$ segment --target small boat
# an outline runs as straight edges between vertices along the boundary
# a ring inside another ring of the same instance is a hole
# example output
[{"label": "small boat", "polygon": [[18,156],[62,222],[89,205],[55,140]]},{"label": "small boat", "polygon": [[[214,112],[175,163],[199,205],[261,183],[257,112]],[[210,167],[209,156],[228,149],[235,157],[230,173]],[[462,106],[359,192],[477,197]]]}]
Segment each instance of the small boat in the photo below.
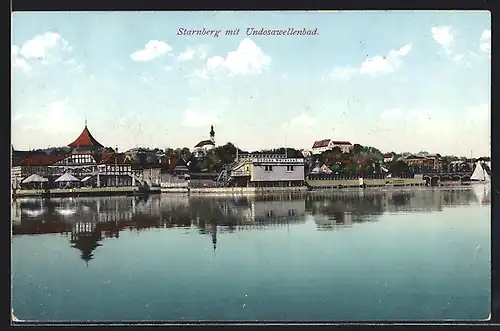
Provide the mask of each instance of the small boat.
[{"label": "small boat", "polygon": [[470,178],[470,180],[474,183],[490,184],[491,180],[490,176],[489,175],[482,165],[480,161],[478,161],[475,168],[473,173]]},{"label": "small boat", "polygon": [[487,204],[490,202],[491,188],[491,179],[489,175],[480,162],[478,161],[471,177],[471,182],[473,190],[476,196],[481,204]]}]

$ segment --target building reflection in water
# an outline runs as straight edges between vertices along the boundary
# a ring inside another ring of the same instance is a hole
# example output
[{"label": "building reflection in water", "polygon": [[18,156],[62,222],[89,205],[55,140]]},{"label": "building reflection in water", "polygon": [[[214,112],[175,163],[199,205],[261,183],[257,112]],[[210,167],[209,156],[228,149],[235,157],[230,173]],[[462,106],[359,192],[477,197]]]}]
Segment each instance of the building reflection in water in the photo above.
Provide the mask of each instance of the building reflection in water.
[{"label": "building reflection in water", "polygon": [[389,189],[369,190],[347,190],[331,192],[315,192],[308,194],[269,195],[256,197],[219,197],[176,195],[163,194],[146,197],[104,197],[37,199],[18,199],[12,202],[12,230],[14,235],[27,235],[57,233],[68,236],[71,246],[81,251],[81,257],[87,264],[94,256],[96,248],[102,245],[102,241],[107,238],[119,238],[121,231],[142,231],[161,228],[190,228],[211,236],[214,252],[217,248],[217,234],[223,232],[272,229],[278,227],[287,227],[303,223],[312,218],[320,231],[336,230],[351,226],[355,223],[375,221],[385,213],[438,212],[446,208],[474,203],[489,204],[491,193],[481,186],[481,190],[474,187],[466,189],[434,190],[423,189],[398,191]]}]

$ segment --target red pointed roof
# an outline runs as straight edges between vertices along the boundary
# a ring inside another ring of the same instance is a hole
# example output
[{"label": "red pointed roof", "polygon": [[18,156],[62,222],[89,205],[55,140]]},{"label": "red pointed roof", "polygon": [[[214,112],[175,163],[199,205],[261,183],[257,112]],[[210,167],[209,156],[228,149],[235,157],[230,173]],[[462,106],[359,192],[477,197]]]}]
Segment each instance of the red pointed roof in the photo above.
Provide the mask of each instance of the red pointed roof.
[{"label": "red pointed roof", "polygon": [[88,129],[86,125],[84,129],[78,138],[70,144],[68,146],[73,148],[82,147],[87,147],[98,148],[103,147],[91,134]]}]

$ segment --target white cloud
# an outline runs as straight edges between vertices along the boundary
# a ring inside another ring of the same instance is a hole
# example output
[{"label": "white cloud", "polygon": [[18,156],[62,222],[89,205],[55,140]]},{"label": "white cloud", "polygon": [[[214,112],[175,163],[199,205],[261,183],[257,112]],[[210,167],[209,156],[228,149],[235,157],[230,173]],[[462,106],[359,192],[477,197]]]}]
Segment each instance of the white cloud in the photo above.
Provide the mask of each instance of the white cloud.
[{"label": "white cloud", "polygon": [[412,47],[410,43],[397,50],[391,50],[387,56],[376,56],[368,59],[363,62],[358,70],[362,74],[366,74],[374,76],[380,74],[387,74],[392,73],[399,69],[401,64],[401,58],[407,55],[410,51]]},{"label": "white cloud", "polygon": [[213,124],[217,124],[219,121],[219,116],[213,112],[207,111],[199,111],[189,108],[184,111],[183,122],[184,126],[193,128],[206,127]]},{"label": "white cloud", "polygon": [[179,55],[179,60],[181,61],[185,61],[192,60],[194,57],[196,52],[194,51],[196,50],[189,49]]},{"label": "white cloud", "polygon": [[402,62],[401,58],[406,56],[412,49],[412,44],[407,44],[398,49],[394,50],[390,50],[386,56],[377,55],[369,58],[364,61],[357,67],[345,66],[347,67],[335,67],[330,74],[331,77],[338,79],[342,79],[346,80],[358,74],[365,75],[376,76],[382,74],[390,74],[400,69]]},{"label": "white cloud", "polygon": [[68,42],[57,33],[51,32],[50,31],[40,35],[36,36],[30,40],[24,43],[20,49],[20,54],[27,59],[49,60],[52,52],[57,51],[61,51],[65,52],[73,50],[72,49]]},{"label": "white cloud", "polygon": [[220,56],[214,56],[209,58],[208,57],[206,65],[208,70],[212,70],[216,69],[220,67],[224,64],[224,58]]},{"label": "white cloud", "polygon": [[210,71],[222,70],[226,72],[230,75],[241,75],[252,74],[257,75],[268,69],[271,63],[271,57],[265,54],[257,44],[250,39],[246,38],[241,41],[237,49],[237,50],[229,52],[226,57],[218,56],[214,56],[207,59],[206,68]]},{"label": "white cloud", "polygon": [[196,59],[202,60],[206,58],[208,54],[207,47],[208,46],[202,45],[198,45],[196,46],[192,46],[188,47],[185,51],[179,54],[178,59],[180,61],[188,61]]},{"label": "white cloud", "polygon": [[63,38],[57,33],[49,32],[51,31],[38,35],[27,41],[22,46],[12,45],[11,54],[11,63],[13,68],[16,68],[26,72],[31,70],[32,66],[29,60],[37,60],[46,65],[49,64],[55,64],[61,62],[64,57],[64,54],[72,50],[72,48],[69,44],[68,41]]},{"label": "white cloud", "polygon": [[447,26],[438,26],[436,27],[432,27],[431,30],[434,40],[444,48],[447,49],[452,43],[454,39],[451,31],[451,27]]},{"label": "white cloud", "polygon": [[287,122],[285,122],[282,126],[282,128],[289,130],[290,129],[299,129],[312,126],[315,122],[315,118],[314,118],[307,113],[303,113],[293,118]]},{"label": "white cloud", "polygon": [[20,56],[20,50],[18,46],[14,45],[12,45],[11,52],[11,64],[12,68],[18,68],[25,72],[30,71],[31,67],[27,61],[27,60]]},{"label": "white cloud", "polygon": [[480,45],[479,47],[481,51],[486,53],[491,54],[491,31],[492,30],[488,29],[484,31],[483,32],[480,38]]},{"label": "white cloud", "polygon": [[454,45],[455,43],[455,38],[452,32],[452,28],[449,26],[436,26],[431,28],[431,32],[434,40],[441,46],[441,55],[445,56],[454,62],[459,63],[471,67],[472,65],[470,61],[476,59],[477,57],[475,53],[469,50],[465,50],[465,53],[457,53]]},{"label": "white cloud", "polygon": [[144,48],[133,53],[130,56],[132,60],[142,62],[150,61],[165,54],[169,53],[172,49],[172,47],[163,41],[154,40],[150,40],[145,46]]}]

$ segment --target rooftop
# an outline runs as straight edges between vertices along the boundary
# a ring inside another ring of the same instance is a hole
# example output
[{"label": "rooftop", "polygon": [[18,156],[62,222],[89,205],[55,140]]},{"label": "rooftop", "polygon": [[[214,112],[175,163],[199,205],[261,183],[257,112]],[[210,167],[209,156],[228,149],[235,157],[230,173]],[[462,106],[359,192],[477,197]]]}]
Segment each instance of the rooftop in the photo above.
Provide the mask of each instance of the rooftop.
[{"label": "rooftop", "polygon": [[20,165],[27,166],[41,166],[54,164],[56,162],[66,157],[66,155],[54,155],[40,154],[36,154],[26,157],[20,164]]},{"label": "rooftop", "polygon": [[92,135],[88,129],[86,125],[84,129],[77,139],[68,145],[69,147],[76,148],[101,148],[104,146],[98,142]]},{"label": "rooftop", "polygon": [[202,141],[201,141],[196,145],[193,147],[197,148],[209,145],[215,146],[215,143],[211,140],[204,140]]}]

